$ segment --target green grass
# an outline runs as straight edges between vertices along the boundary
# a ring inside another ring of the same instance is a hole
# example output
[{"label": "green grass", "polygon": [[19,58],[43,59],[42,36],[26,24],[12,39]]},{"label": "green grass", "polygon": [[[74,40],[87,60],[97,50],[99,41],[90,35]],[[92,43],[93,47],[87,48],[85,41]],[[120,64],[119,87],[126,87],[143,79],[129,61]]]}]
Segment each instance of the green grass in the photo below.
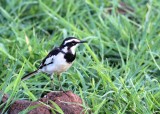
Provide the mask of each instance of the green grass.
[{"label": "green grass", "polygon": [[[8,107],[13,101],[21,99],[27,99],[34,101],[40,98],[41,94],[45,91],[50,91],[50,79],[46,74],[40,74],[35,76],[26,81],[21,82],[20,78],[26,73],[35,70],[51,48],[60,44],[65,37],[74,36],[79,38],[88,40],[88,44],[79,47],[77,51],[77,58],[72,67],[67,72],[63,73],[61,78],[63,86],[65,90],[71,90],[82,98],[85,111],[90,111],[95,114],[156,114],[160,113],[160,23],[160,0],[123,0],[123,2],[133,9],[131,10],[123,9],[127,11],[124,15],[117,11],[121,7],[118,0],[46,0],[2,0],[0,4],[0,86],[0,90],[7,94],[11,95],[10,96],[4,109]],[[58,81],[56,77],[54,79],[56,89],[58,89]],[[111,8],[111,12],[107,11]],[[0,98],[1,100],[2,95],[1,93]]]}]

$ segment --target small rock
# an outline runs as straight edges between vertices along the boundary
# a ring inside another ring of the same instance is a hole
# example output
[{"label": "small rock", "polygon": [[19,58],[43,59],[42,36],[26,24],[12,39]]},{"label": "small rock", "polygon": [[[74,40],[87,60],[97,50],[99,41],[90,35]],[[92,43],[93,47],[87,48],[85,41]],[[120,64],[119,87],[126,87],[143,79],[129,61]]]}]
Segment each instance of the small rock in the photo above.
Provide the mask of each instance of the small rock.
[{"label": "small rock", "polygon": [[[44,106],[41,102],[48,105],[53,108],[54,108],[53,104],[50,101],[50,100],[54,102],[61,108],[64,113],[65,114],[83,114],[83,107],[81,106],[82,104],[82,99],[78,96],[70,91],[65,92],[61,91],[57,91],[59,92],[52,92],[48,93],[42,98],[37,101],[33,102],[25,100],[18,100],[13,103],[10,107],[8,111],[8,114],[17,114],[22,111],[26,109],[30,106],[34,106],[36,105],[37,107],[29,111],[28,114],[52,114],[51,109],[45,105]],[[7,95],[4,95],[2,101],[2,103],[6,102],[7,98],[8,99]]]}]

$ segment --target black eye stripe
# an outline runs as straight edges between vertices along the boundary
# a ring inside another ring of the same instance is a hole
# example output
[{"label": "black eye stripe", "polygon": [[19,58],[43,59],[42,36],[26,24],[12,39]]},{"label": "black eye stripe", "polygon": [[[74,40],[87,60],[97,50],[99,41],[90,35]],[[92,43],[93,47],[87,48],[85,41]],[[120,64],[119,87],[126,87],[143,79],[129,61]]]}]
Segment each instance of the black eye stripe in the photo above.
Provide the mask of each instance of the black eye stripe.
[{"label": "black eye stripe", "polygon": [[69,42],[64,45],[67,46],[72,46],[74,43],[74,45],[78,42],[73,41],[71,42]]}]

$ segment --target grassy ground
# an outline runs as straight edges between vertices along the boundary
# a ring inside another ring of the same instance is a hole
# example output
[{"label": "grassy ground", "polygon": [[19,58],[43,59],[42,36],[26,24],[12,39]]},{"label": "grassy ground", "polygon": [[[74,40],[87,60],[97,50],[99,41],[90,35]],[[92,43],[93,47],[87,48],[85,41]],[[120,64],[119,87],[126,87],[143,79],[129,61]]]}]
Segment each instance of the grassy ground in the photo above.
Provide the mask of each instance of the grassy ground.
[{"label": "grassy ground", "polygon": [[[123,4],[120,5],[120,0],[78,0],[30,0],[2,0],[0,3],[0,81],[0,90],[10,95],[10,98],[7,103],[5,108],[11,103],[11,99],[17,100],[26,98],[34,101],[38,99],[44,91],[50,91],[50,78],[44,74],[40,74],[23,82],[19,79],[26,73],[35,70],[51,48],[60,44],[65,37],[71,36],[75,36],[81,39],[87,39],[89,43],[84,46],[80,46],[77,51],[77,58],[72,67],[65,73],[63,73],[61,80],[65,90],[71,90],[83,99],[85,112],[89,110],[95,114],[105,114],[103,113],[112,114],[156,114],[160,113],[160,29],[160,0],[123,0]],[[58,81],[55,76],[55,86],[58,90]],[[1,93],[0,98],[1,100],[2,95]]]}]

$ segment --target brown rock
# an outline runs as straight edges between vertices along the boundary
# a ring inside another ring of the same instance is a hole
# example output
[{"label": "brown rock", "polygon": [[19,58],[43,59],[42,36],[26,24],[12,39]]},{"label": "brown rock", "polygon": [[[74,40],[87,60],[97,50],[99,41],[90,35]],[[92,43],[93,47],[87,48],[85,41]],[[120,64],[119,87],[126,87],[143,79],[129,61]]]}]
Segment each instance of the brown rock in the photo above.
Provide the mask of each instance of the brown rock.
[{"label": "brown rock", "polygon": [[62,109],[65,114],[78,114],[82,113],[83,108],[79,105],[82,105],[82,101],[80,97],[74,94],[70,91],[66,92],[68,93],[61,92],[55,93],[54,92],[50,93],[47,94],[48,99],[52,100],[53,101]]},{"label": "brown rock", "polygon": [[[52,107],[53,108],[54,108],[53,104],[49,101],[52,101],[56,103],[62,110],[64,113],[65,114],[78,114],[82,113],[83,114],[83,107],[80,105],[82,105],[82,101],[80,97],[75,94],[74,94],[70,91],[65,92],[65,93],[61,91],[57,91],[59,92],[51,92],[46,95],[42,98],[37,101],[33,102],[25,100],[20,100],[16,101],[11,105],[9,109],[8,114],[17,114],[22,111],[29,107],[30,106],[35,106],[37,107],[33,109],[28,112],[28,114],[51,114],[51,111],[50,107]],[[5,95],[2,101],[2,102],[6,101],[7,97]],[[47,106],[48,105],[51,106],[49,107]],[[44,104],[48,104],[46,105],[44,105]]]},{"label": "brown rock", "polygon": [[9,110],[8,114],[17,114],[22,111],[26,109],[27,107],[32,106],[37,106],[37,108],[32,109],[34,110],[29,111],[29,113],[27,114],[50,114],[50,110],[45,106],[36,101],[37,102],[32,102],[25,100],[17,100],[19,101],[15,101],[11,106]]},{"label": "brown rock", "polygon": [[[3,95],[1,102],[0,100],[0,105],[3,107],[0,107],[0,114],[1,114],[2,110],[3,110],[4,106],[8,99],[8,95],[7,95],[0,91],[0,95]],[[3,106],[2,104],[3,102]]]}]

